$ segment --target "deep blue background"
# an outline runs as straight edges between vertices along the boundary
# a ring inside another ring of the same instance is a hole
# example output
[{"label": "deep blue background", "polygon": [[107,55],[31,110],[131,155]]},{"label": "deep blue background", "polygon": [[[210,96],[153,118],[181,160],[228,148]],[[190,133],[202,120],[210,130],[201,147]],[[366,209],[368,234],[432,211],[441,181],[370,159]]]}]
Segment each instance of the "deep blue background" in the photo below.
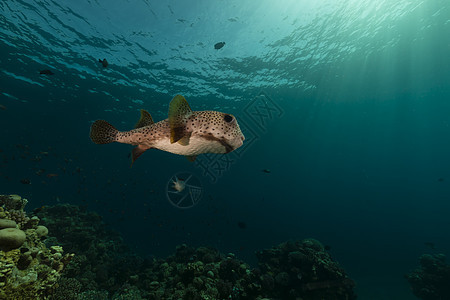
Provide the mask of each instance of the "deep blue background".
[{"label": "deep blue background", "polygon": [[[255,24],[259,14],[274,22],[269,8],[259,7],[246,22],[242,21],[252,6],[230,6],[230,14],[220,13],[215,20],[201,10],[214,11],[214,5],[200,2],[181,21],[175,15],[184,9],[181,3],[173,2],[168,8],[145,2],[135,2],[152,9],[150,35],[155,49],[127,39],[125,27],[133,29],[132,18],[124,13],[117,39],[113,29],[101,36],[102,20],[116,24],[109,17],[120,15],[120,9],[106,9],[96,26],[90,13],[99,9],[99,4],[83,3],[89,30],[67,25],[71,19],[84,17],[51,1],[46,5],[28,5],[19,1],[5,1],[0,6],[3,12],[0,51],[0,110],[0,194],[19,194],[29,199],[28,209],[65,202],[85,205],[101,214],[111,227],[120,231],[133,250],[144,256],[167,256],[179,244],[215,246],[255,265],[254,251],[292,239],[315,238],[330,246],[332,255],[358,283],[357,290],[362,299],[414,299],[403,275],[418,265],[418,257],[423,253],[449,253],[450,169],[450,46],[449,5],[444,0],[428,3],[399,1],[395,11],[387,1],[380,1],[381,11],[369,6],[364,18],[364,5],[343,1],[342,5],[283,36],[268,34],[275,26]],[[147,108],[156,121],[166,118],[169,101],[177,92],[185,95],[193,110],[215,109],[233,114],[244,123],[243,130],[246,137],[256,137],[254,141],[216,182],[203,175],[200,169],[182,157],[150,149],[130,168],[129,145],[93,145],[88,136],[91,121],[104,118],[122,130],[131,129],[139,116],[138,108]],[[202,180],[204,195],[199,205],[187,210],[179,210],[170,205],[166,197],[167,181],[180,170],[196,174]],[[244,111],[261,91],[282,109],[282,115],[270,118],[261,130]],[[257,39],[227,28],[236,24],[269,40],[250,45],[245,41]],[[200,45],[202,35],[195,30],[195,22],[211,22],[211,32]],[[45,23],[32,13],[41,10],[56,14]],[[217,52],[212,45],[225,37],[227,45]],[[96,60],[105,57],[110,61],[109,69],[103,69]],[[51,68],[56,75],[43,77],[38,70]],[[359,30],[344,25],[350,16]],[[436,251],[426,247],[425,242],[435,242]],[[295,24],[290,16],[281,26]],[[178,38],[182,39],[179,45],[167,46]],[[237,222],[245,222],[248,228],[240,229]],[[79,29],[77,40],[68,37]],[[21,184],[20,179],[29,179],[31,184]],[[40,169],[46,169],[41,176],[35,173]],[[50,24],[61,19],[59,27]],[[47,174],[59,175],[48,179]]]}]

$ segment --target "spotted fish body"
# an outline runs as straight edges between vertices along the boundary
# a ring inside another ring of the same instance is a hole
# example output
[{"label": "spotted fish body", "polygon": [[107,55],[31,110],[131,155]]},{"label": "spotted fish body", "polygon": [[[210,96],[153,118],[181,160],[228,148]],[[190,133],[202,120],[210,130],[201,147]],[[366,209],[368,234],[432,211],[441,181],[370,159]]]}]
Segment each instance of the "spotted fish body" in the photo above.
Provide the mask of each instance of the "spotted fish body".
[{"label": "spotted fish body", "polygon": [[98,120],[94,122],[91,128],[90,136],[93,142],[99,144],[104,144],[114,142],[129,144],[137,146],[133,150],[133,162],[145,151],[152,148],[161,150],[180,155],[185,155],[190,161],[194,160],[197,155],[205,153],[228,153],[240,147],[245,139],[234,116],[228,114],[215,111],[192,111],[183,96],[177,94],[169,105],[169,118],[156,123],[154,123],[149,113],[141,109],[141,118],[137,124],[135,129],[129,131],[121,132],[104,120]]}]

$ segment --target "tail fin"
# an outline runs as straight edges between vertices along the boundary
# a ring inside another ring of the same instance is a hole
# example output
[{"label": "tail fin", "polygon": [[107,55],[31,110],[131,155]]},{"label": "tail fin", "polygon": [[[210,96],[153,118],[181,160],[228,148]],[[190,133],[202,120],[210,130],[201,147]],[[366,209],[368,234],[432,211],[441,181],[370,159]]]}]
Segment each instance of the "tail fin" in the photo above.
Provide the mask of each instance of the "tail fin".
[{"label": "tail fin", "polygon": [[117,140],[117,136],[119,132],[115,127],[106,121],[104,120],[97,120],[92,124],[90,132],[90,137],[93,142],[97,144],[106,144],[111,143]]}]

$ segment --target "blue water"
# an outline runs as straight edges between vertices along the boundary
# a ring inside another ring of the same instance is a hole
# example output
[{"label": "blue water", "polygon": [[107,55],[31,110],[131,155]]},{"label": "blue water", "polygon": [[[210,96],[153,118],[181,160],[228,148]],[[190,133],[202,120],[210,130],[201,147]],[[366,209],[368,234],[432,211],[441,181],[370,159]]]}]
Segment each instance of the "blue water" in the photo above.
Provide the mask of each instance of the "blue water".
[{"label": "blue water", "polygon": [[[415,299],[403,275],[417,266],[421,253],[450,253],[450,157],[450,3],[444,0],[422,1],[416,0],[230,1],[170,1],[161,5],[158,1],[7,1],[0,2],[0,194],[19,194],[29,199],[28,209],[65,202],[82,205],[98,212],[141,255],[166,257],[179,244],[216,246],[223,252],[234,252],[240,258],[256,265],[254,251],[292,239],[315,238],[330,246],[332,255],[357,283],[356,291],[360,299]],[[139,116],[139,109],[146,108],[156,121],[167,118],[168,103],[176,93],[184,95],[193,110],[218,110],[236,115],[247,138],[241,150],[227,154],[231,164],[215,156],[200,156],[194,164],[179,156],[150,149],[130,168],[129,145],[94,145],[89,138],[90,124],[97,119],[106,119],[122,130],[132,129]],[[168,180],[179,171],[193,174],[200,180],[203,194],[199,203],[190,209],[178,209],[169,203],[167,195]],[[108,59],[109,67],[103,68],[97,59]],[[42,69],[50,69],[55,75],[39,75]],[[214,43],[227,42],[221,50],[214,49]],[[428,248],[424,242],[434,242],[436,250]],[[247,229],[239,228],[238,222],[245,222]]]}]

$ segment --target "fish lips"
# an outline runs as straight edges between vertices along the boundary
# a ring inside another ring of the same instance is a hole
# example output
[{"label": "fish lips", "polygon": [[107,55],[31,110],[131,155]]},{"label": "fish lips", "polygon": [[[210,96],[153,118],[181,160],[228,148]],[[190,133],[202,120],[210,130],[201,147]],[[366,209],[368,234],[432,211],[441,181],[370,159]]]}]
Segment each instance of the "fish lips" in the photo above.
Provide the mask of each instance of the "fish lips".
[{"label": "fish lips", "polygon": [[227,153],[228,153],[237,149],[241,147],[242,146],[245,139],[244,135],[239,136],[241,137],[235,139],[231,145],[229,143],[229,145],[231,149],[231,151],[227,151]]},{"label": "fish lips", "polygon": [[238,146],[235,148],[238,148],[242,146],[245,139],[245,137],[246,136],[242,135],[241,134],[240,141],[238,139]]}]

